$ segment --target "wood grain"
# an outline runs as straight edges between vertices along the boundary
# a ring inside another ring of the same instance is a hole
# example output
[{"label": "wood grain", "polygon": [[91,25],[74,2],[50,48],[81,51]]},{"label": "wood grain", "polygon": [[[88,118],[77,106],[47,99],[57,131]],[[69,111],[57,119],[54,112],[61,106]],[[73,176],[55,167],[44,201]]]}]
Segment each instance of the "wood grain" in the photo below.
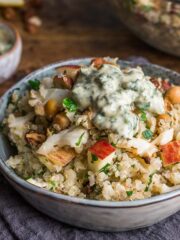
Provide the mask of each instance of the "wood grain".
[{"label": "wood grain", "polygon": [[22,35],[23,43],[23,53],[21,62],[18,70],[15,76],[5,83],[0,85],[0,95],[2,95],[8,88],[22,77],[27,72],[53,62],[64,59],[91,56],[105,56],[118,57],[122,59],[126,59],[130,56],[142,56],[149,59],[150,62],[164,66],[180,72],[180,59],[161,52],[145,44],[135,36],[121,24],[117,13],[108,0],[93,1],[83,0],[53,0],[49,1],[45,0],[44,6],[40,13],[43,20],[43,26],[36,35],[31,35],[24,31],[22,23],[18,21],[14,22],[14,23],[18,28]]}]

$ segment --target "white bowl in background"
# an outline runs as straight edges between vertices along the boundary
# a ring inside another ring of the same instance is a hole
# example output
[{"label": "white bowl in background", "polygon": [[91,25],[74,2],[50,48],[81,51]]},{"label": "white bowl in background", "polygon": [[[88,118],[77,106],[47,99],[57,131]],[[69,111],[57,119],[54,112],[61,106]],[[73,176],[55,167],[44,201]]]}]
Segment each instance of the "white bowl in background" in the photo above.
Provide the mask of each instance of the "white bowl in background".
[{"label": "white bowl in background", "polygon": [[0,22],[0,28],[3,28],[7,33],[10,38],[12,38],[13,44],[11,48],[0,56],[0,83],[4,81],[9,79],[13,74],[16,70],[19,64],[21,58],[22,48],[22,41],[19,33],[16,28],[8,24]]}]

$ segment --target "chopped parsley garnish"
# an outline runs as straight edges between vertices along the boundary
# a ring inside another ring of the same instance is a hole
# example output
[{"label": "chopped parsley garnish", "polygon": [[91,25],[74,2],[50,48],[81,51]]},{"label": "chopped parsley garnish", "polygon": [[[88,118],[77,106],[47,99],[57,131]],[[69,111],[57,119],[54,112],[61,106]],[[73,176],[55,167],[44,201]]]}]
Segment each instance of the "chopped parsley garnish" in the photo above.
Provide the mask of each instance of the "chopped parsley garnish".
[{"label": "chopped parsley garnish", "polygon": [[156,172],[153,173],[149,175],[149,180],[147,185],[145,189],[145,192],[149,191],[149,188],[152,182],[153,177]]},{"label": "chopped parsley garnish", "polygon": [[99,172],[105,172],[103,173],[107,174],[109,173],[109,169],[111,165],[108,163],[106,165],[99,170]]},{"label": "chopped parsley garnish", "polygon": [[126,191],[128,197],[132,196],[133,192],[134,191]]},{"label": "chopped parsley garnish", "polygon": [[86,132],[82,133],[75,145],[78,146],[80,146],[82,139],[85,133]]},{"label": "chopped parsley garnish", "polygon": [[64,108],[65,108],[70,112],[76,112],[77,110],[77,106],[76,102],[72,99],[68,98],[64,98],[63,100],[63,104]]},{"label": "chopped parsley garnish", "polygon": [[91,154],[92,158],[92,162],[91,160],[92,163],[98,160],[98,158],[95,154]]},{"label": "chopped parsley garnish", "polygon": [[116,147],[116,144],[115,143],[111,143],[112,146],[115,147]]},{"label": "chopped parsley garnish", "polygon": [[149,5],[143,5],[142,7],[142,11],[147,12],[151,11],[152,9],[153,11],[153,7]]},{"label": "chopped parsley garnish", "polygon": [[141,115],[140,119],[141,117],[141,121],[145,121],[143,122],[147,121],[147,117],[145,112],[142,111]]},{"label": "chopped parsley garnish", "polygon": [[28,83],[31,89],[35,90],[39,90],[40,85],[40,81],[36,79],[34,80],[29,80]]},{"label": "chopped parsley garnish", "polygon": [[147,140],[152,138],[153,134],[153,133],[150,129],[146,129],[145,132],[144,130],[142,134],[145,139],[147,139]]},{"label": "chopped parsley garnish", "polygon": [[50,189],[48,189],[54,191],[57,187],[58,186],[57,182],[56,182],[52,180],[51,180],[49,184],[50,185]]},{"label": "chopped parsley garnish", "polygon": [[138,106],[140,110],[144,111],[149,109],[150,105],[150,103],[139,103]]}]

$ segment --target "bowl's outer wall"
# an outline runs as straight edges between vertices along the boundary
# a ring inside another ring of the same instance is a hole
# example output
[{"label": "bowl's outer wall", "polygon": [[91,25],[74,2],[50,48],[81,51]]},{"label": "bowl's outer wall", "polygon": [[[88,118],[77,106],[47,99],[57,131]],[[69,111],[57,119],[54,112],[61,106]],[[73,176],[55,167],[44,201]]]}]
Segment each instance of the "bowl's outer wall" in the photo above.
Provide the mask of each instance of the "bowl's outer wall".
[{"label": "bowl's outer wall", "polygon": [[173,214],[179,210],[180,197],[175,197],[171,199],[157,203],[139,207],[127,207],[121,208],[101,207],[97,207],[79,204],[65,201],[54,198],[50,198],[44,195],[32,192],[20,186],[14,182],[7,178],[9,182],[28,202],[38,210],[50,216],[55,219],[75,226],[92,230],[101,231],[114,232],[123,231],[149,226]]},{"label": "bowl's outer wall", "polygon": [[[176,193],[168,197],[157,196],[161,201],[151,202],[137,206],[135,206],[130,202],[128,206],[114,206],[113,204],[91,205],[91,201],[87,199],[87,204],[82,204],[81,199],[77,201],[67,201],[60,197],[61,193],[56,197],[40,192],[39,188],[35,187],[26,187],[30,185],[24,181],[20,184],[19,179],[4,163],[7,159],[9,154],[11,154],[9,149],[5,147],[5,142],[0,151],[0,170],[9,182],[32,206],[46,214],[56,219],[69,224],[84,228],[102,231],[122,231],[151,225],[159,221],[180,210],[180,189]],[[26,82],[30,79],[35,78],[40,78],[51,75],[55,73],[54,68],[60,65],[71,64],[85,64],[89,63],[90,59],[81,59],[79,60],[72,60],[62,63],[58,63],[42,69],[26,77],[22,82]],[[180,75],[171,71],[151,65],[144,65],[143,68],[146,73],[155,76],[169,77],[174,83],[179,84],[180,79]],[[3,119],[8,99],[8,95],[12,90],[11,88],[3,97],[0,101],[0,120]],[[16,85],[12,88],[20,87],[23,91],[27,85],[21,82]],[[129,65],[134,66],[134,64],[120,61],[121,66],[125,66]],[[31,190],[31,188],[35,188],[36,190]]]}]

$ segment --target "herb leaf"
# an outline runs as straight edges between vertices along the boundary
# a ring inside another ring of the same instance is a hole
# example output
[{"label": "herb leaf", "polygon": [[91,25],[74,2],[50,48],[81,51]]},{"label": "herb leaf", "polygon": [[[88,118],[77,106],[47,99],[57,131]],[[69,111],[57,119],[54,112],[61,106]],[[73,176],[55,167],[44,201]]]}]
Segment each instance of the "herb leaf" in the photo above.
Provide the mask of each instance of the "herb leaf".
[{"label": "herb leaf", "polygon": [[103,173],[107,174],[109,173],[109,169],[111,165],[108,163],[106,165],[99,170],[99,172],[105,172]]},{"label": "herb leaf", "polygon": [[144,111],[149,109],[150,105],[150,103],[138,103],[138,106],[140,110]]},{"label": "herb leaf", "polygon": [[145,189],[145,193],[146,192],[148,191],[150,186],[152,182],[153,177],[156,172],[153,173],[149,175],[149,180],[147,185]]},{"label": "herb leaf", "polygon": [[147,12],[151,11],[152,9],[153,11],[153,7],[149,5],[143,5],[142,7],[142,11]]},{"label": "herb leaf", "polygon": [[92,158],[92,162],[91,160],[92,163],[98,160],[98,158],[95,154],[91,154]]},{"label": "herb leaf", "polygon": [[82,139],[85,133],[84,131],[80,136],[78,140],[75,145],[78,146],[80,146]]},{"label": "herb leaf", "polygon": [[133,193],[133,191],[126,191],[128,197],[130,197]]},{"label": "herb leaf", "polygon": [[70,112],[76,112],[77,110],[77,106],[76,102],[72,99],[68,98],[64,98],[63,100],[63,104],[64,108],[65,108]]},{"label": "herb leaf", "polygon": [[145,139],[147,139],[147,140],[152,138],[153,134],[153,133],[150,129],[146,129],[145,132],[144,130],[142,134]]},{"label": "herb leaf", "polygon": [[34,80],[29,80],[28,83],[31,89],[35,90],[39,90],[40,85],[40,81],[36,79]]},{"label": "herb leaf", "polygon": [[141,117],[140,116],[141,120],[145,122],[146,120],[147,122],[147,117],[145,112],[143,111],[142,110]]},{"label": "herb leaf", "polygon": [[49,184],[50,186],[49,185],[49,190],[54,191],[57,187],[58,186],[57,182],[56,182],[52,180],[51,180]]},{"label": "herb leaf", "polygon": [[115,143],[111,143],[112,146],[115,147],[116,147],[116,144]]}]

